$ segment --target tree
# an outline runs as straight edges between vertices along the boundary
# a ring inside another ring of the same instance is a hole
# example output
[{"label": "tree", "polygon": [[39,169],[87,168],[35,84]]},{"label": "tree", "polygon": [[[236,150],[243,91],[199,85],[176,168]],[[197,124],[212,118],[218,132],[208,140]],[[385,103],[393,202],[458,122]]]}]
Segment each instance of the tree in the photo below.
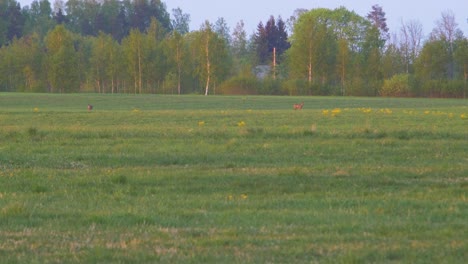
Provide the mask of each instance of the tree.
[{"label": "tree", "polygon": [[369,51],[371,46],[369,35],[369,31],[371,27],[370,22],[353,12],[342,7],[334,10],[321,8],[311,10],[301,15],[296,22],[291,39],[291,47],[287,52],[289,77],[297,83],[304,81],[307,87],[303,87],[304,92],[306,89],[310,93],[333,94],[362,94],[362,83],[365,79],[364,68],[369,57],[363,54],[373,54]]},{"label": "tree", "polygon": [[338,47],[337,62],[338,60],[337,66],[338,74],[340,79],[341,87],[341,95],[346,95],[346,88],[347,70],[349,66],[350,57],[350,53],[348,41],[344,38],[342,38],[338,40]]},{"label": "tree", "polygon": [[282,56],[290,47],[289,38],[286,27],[286,24],[280,16],[277,20],[278,36],[277,34],[276,44],[276,48],[279,55],[280,56]]},{"label": "tree", "polygon": [[172,10],[173,15],[172,26],[173,30],[177,32],[181,35],[187,34],[189,32],[190,16],[189,14],[183,13],[182,9],[178,7],[178,8]]},{"label": "tree", "polygon": [[171,64],[175,66],[175,70],[177,75],[177,91],[179,95],[182,93],[181,83],[184,66],[184,62],[188,61],[187,55],[188,51],[187,50],[187,45],[185,41],[183,36],[176,30],[174,30],[167,40],[168,49],[166,49],[167,56],[169,59]]},{"label": "tree", "polygon": [[36,76],[40,76],[40,72],[36,72],[34,56],[37,51],[37,44],[36,42],[37,38],[24,38],[18,39],[14,38],[9,45],[2,48],[2,52],[3,56],[0,56],[0,82],[4,88],[5,91],[33,91],[38,85],[38,80]]},{"label": "tree", "polygon": [[287,18],[286,24],[289,31],[289,32],[293,32],[295,25],[299,17],[305,13],[309,11],[309,10],[301,8],[294,10],[293,16],[292,14],[289,18],[288,20]]},{"label": "tree", "polygon": [[169,32],[172,31],[172,27],[171,22],[170,15],[167,11],[167,7],[166,7],[165,3],[160,0],[150,0],[150,5],[152,17],[156,18],[156,19],[164,30],[165,32]]},{"label": "tree", "polygon": [[389,31],[386,21],[385,12],[384,12],[382,7],[378,5],[374,5],[373,4],[372,9],[373,10],[368,13],[367,17],[375,27],[379,30],[382,41],[385,42],[389,37],[388,33]]},{"label": "tree", "polygon": [[232,34],[232,43],[231,45],[234,56],[238,58],[241,58],[247,55],[247,34],[245,30],[245,25],[243,19],[236,24],[236,26]]},{"label": "tree", "polygon": [[21,42],[20,51],[24,57],[24,61],[21,70],[23,77],[22,79],[24,84],[25,91],[32,92],[44,92],[46,85],[45,86],[47,73],[43,66],[45,57],[43,51],[44,47],[40,36],[36,33],[32,33],[26,37],[21,38],[19,41]]},{"label": "tree", "polygon": [[251,63],[251,59],[249,55],[247,35],[244,22],[241,19],[236,25],[232,34],[231,53],[232,53],[236,72],[238,72],[247,67],[248,67],[247,73],[251,71],[251,66],[246,66]]},{"label": "tree", "polygon": [[121,42],[123,38],[125,38],[129,33],[130,28],[127,16],[126,15],[126,10],[124,6],[122,6],[124,5],[120,6],[120,10],[115,20],[114,21],[111,32],[114,38],[119,42]]},{"label": "tree", "polygon": [[328,30],[328,26],[321,17],[326,16],[329,10],[325,9],[316,9],[302,15],[297,22],[294,31],[292,38],[292,45],[289,53],[290,73],[293,78],[306,78],[307,82],[312,85],[319,66],[325,60],[324,58],[327,54],[321,52],[326,49],[326,35],[331,34]]},{"label": "tree", "polygon": [[411,20],[406,23],[402,22],[402,26],[400,30],[402,38],[400,46],[402,50],[405,57],[406,73],[413,72],[412,67],[415,61],[418,56],[421,49],[421,45],[423,37],[422,25],[419,21]]},{"label": "tree", "polygon": [[133,3],[133,11],[130,15],[131,27],[134,28],[138,29],[140,32],[144,32],[149,25],[151,16],[152,16],[151,11],[148,0],[134,0]]},{"label": "tree", "polygon": [[[105,0],[101,2],[99,10],[95,19],[95,28],[97,32],[101,31],[105,33],[113,36],[113,38],[120,41],[123,35],[127,35],[121,32],[128,32],[128,23],[126,23],[125,10],[123,4],[118,0]],[[123,11],[123,18],[124,19],[120,20],[121,11]]]},{"label": "tree", "polygon": [[129,75],[133,78],[134,88],[134,93],[142,93],[143,76],[143,34],[137,29],[132,29],[129,34],[122,42],[122,46],[126,59],[126,63],[128,70]]},{"label": "tree", "polygon": [[288,35],[286,29],[286,25],[284,21],[280,17],[276,20],[272,15],[266,23],[264,27],[262,22],[260,22],[257,28],[257,32],[255,36],[255,43],[256,47],[258,64],[270,64],[275,56],[278,63],[281,61],[281,57],[286,50],[289,49],[290,45],[288,41]]},{"label": "tree", "polygon": [[256,63],[257,65],[266,64],[270,61],[269,57],[268,46],[268,36],[265,28],[262,22],[260,22],[257,27],[257,31],[253,38],[253,42],[255,46],[256,58]]},{"label": "tree", "polygon": [[25,22],[25,18],[22,13],[20,4],[13,0],[4,0],[0,2],[0,46],[1,46],[10,42],[15,38],[20,38],[23,33],[23,29]]},{"label": "tree", "polygon": [[108,51],[110,51],[112,47],[111,46],[112,40],[110,36],[102,32],[100,32],[98,36],[93,39],[92,54],[91,60],[92,76],[94,77],[97,88],[97,93],[105,93],[106,91],[105,87],[108,79],[108,72],[107,68],[110,63],[109,58]]},{"label": "tree", "polygon": [[407,62],[406,58],[407,58],[406,52],[402,45],[399,41],[395,34],[393,34],[384,51],[382,55],[381,64],[383,78],[386,80],[390,79],[394,75],[403,73],[408,74],[407,70],[408,70]]},{"label": "tree", "polygon": [[112,41],[108,43],[107,55],[108,57],[106,58],[108,62],[107,69],[107,75],[111,82],[111,93],[114,93],[118,91],[117,86],[119,80],[124,80],[124,72],[125,74],[124,65],[124,61],[121,57],[122,51],[121,47],[116,40],[112,40]]},{"label": "tree", "polygon": [[230,30],[225,19],[223,17],[219,17],[216,21],[213,27],[214,32],[220,37],[224,39],[225,40],[227,45],[230,45],[231,41],[230,32]]},{"label": "tree", "polygon": [[73,40],[72,34],[62,25],[58,25],[50,32],[46,36],[45,40],[47,51],[47,61],[48,81],[50,85],[49,90],[51,92],[75,92],[79,90],[79,71],[75,70],[78,64],[78,60]]},{"label": "tree", "polygon": [[454,50],[454,43],[456,38],[462,35],[461,31],[458,29],[458,25],[456,21],[454,13],[451,11],[447,11],[442,13],[442,18],[436,23],[437,27],[433,30],[431,34],[431,38],[440,40],[447,44],[448,50],[448,56],[452,58],[449,63],[448,73],[448,77],[453,80],[454,76],[454,62],[453,58]]},{"label": "tree", "polygon": [[25,35],[30,34],[34,32],[40,35],[40,37],[44,37],[48,31],[52,30],[55,26],[55,22],[52,18],[52,9],[49,0],[34,0],[31,4],[28,14],[30,14],[26,20],[25,27]]},{"label": "tree", "polygon": [[468,83],[468,39],[464,38],[465,39],[459,39],[456,44],[457,48],[455,51],[455,56],[457,65],[460,69],[462,73],[464,83],[463,92],[463,98],[466,98],[467,95]]},{"label": "tree", "polygon": [[419,55],[415,65],[416,69],[416,77],[421,86],[424,95],[431,96],[460,96],[463,91],[463,83],[456,79],[463,74],[463,69],[462,65],[456,56],[463,58],[463,52],[457,53],[458,45],[463,46],[463,33],[458,28],[453,13],[449,11],[442,13],[442,19],[436,22],[436,26],[433,30],[429,38],[425,43]]},{"label": "tree", "polygon": [[168,32],[172,30],[171,21],[170,16],[166,9],[166,5],[159,0],[133,0],[133,9],[130,10],[130,20],[132,28],[136,28],[140,30],[140,32],[144,32],[150,25],[152,17],[156,18],[161,24],[164,29]]},{"label": "tree", "polygon": [[223,79],[223,77],[226,73],[229,67],[226,63],[229,59],[227,46],[225,40],[213,31],[212,26],[207,20],[199,31],[193,33],[191,46],[194,62],[195,73],[198,78],[205,83],[205,96],[209,94],[209,91],[212,84]]},{"label": "tree", "polygon": [[164,81],[165,76],[168,71],[167,63],[167,59],[164,53],[163,46],[163,40],[166,36],[166,32],[161,23],[154,17],[153,17],[147,30],[145,35],[143,35],[143,55],[143,74],[144,82],[147,86],[146,88],[147,92],[156,91],[151,89],[157,89]]},{"label": "tree", "polygon": [[423,93],[427,96],[440,96],[442,93],[441,85],[441,81],[446,80],[448,76],[447,73],[447,65],[450,65],[451,58],[447,52],[446,45],[443,41],[432,39],[424,44],[415,66],[416,68],[416,75],[423,88]]},{"label": "tree", "polygon": [[63,14],[63,9],[58,9],[58,10],[53,16],[53,18],[56,24],[67,24],[68,22],[67,16]]},{"label": "tree", "polygon": [[383,42],[381,41],[379,29],[374,26],[368,29],[366,33],[365,40],[361,54],[361,60],[363,64],[363,79],[365,80],[365,84],[362,88],[358,95],[374,96],[378,95],[378,88],[381,87],[383,79],[382,66],[381,60],[382,56],[382,48]]}]

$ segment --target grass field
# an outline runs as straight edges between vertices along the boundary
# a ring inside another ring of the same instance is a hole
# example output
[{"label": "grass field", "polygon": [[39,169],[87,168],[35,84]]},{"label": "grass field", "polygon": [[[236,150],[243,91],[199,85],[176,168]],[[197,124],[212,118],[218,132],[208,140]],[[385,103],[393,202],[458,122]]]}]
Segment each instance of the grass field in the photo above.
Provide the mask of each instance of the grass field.
[{"label": "grass field", "polygon": [[[264,97],[92,95],[20,94],[0,94],[0,263],[349,263],[462,263],[468,260],[468,100],[305,97]],[[302,111],[292,111],[292,104],[305,101]],[[88,103],[94,105],[94,111],[85,110]]]}]

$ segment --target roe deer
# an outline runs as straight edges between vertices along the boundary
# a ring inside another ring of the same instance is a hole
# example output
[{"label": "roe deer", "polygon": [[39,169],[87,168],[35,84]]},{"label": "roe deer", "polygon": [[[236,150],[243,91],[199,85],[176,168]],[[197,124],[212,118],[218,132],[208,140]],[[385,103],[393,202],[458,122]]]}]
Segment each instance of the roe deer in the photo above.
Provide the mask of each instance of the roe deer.
[{"label": "roe deer", "polygon": [[293,107],[294,110],[301,110],[303,108],[304,102],[300,103],[302,104],[294,104]]},{"label": "roe deer", "polygon": [[87,108],[89,112],[90,111],[93,109],[93,106],[89,104],[88,104]]}]

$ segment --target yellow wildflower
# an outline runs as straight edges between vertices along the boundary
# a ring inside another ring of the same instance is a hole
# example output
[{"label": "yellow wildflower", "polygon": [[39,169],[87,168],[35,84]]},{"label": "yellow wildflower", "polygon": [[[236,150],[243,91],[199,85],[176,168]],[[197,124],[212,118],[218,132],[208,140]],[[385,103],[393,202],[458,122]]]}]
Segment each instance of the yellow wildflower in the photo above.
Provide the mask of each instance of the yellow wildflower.
[{"label": "yellow wildflower", "polygon": [[322,110],[322,114],[326,116],[327,115],[328,115],[330,111],[328,110]]},{"label": "yellow wildflower", "polygon": [[39,112],[39,108],[36,107],[32,110],[35,112]]},{"label": "yellow wildflower", "polygon": [[205,125],[205,122],[203,121],[199,121],[198,123],[198,127],[199,125],[200,127]]},{"label": "yellow wildflower", "polygon": [[246,194],[241,194],[241,199],[246,200],[248,197]]},{"label": "yellow wildflower", "polygon": [[237,125],[240,127],[243,127],[247,124],[243,121],[240,121]]},{"label": "yellow wildflower", "polygon": [[468,115],[464,113],[460,115],[461,119],[468,119]]},{"label": "yellow wildflower", "polygon": [[387,108],[383,109],[380,109],[379,112],[381,113],[388,114],[392,114],[392,110],[391,110]]},{"label": "yellow wildflower", "polygon": [[361,108],[361,111],[364,113],[371,113],[372,111],[372,109],[370,108]]},{"label": "yellow wildflower", "polygon": [[336,108],[331,111],[332,115],[332,116],[336,116],[341,113],[341,109],[340,108]]}]

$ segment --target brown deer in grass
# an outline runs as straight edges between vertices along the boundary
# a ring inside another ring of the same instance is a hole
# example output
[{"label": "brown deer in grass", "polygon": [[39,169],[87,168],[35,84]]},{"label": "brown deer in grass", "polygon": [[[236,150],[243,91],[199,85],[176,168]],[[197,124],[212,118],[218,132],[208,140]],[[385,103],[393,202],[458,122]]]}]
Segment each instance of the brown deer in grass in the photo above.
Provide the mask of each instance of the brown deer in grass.
[{"label": "brown deer in grass", "polygon": [[93,110],[93,106],[89,104],[88,104],[87,108],[89,112],[90,111]]},{"label": "brown deer in grass", "polygon": [[302,104],[294,104],[293,107],[294,110],[301,110],[303,108],[304,102],[300,103]]}]

